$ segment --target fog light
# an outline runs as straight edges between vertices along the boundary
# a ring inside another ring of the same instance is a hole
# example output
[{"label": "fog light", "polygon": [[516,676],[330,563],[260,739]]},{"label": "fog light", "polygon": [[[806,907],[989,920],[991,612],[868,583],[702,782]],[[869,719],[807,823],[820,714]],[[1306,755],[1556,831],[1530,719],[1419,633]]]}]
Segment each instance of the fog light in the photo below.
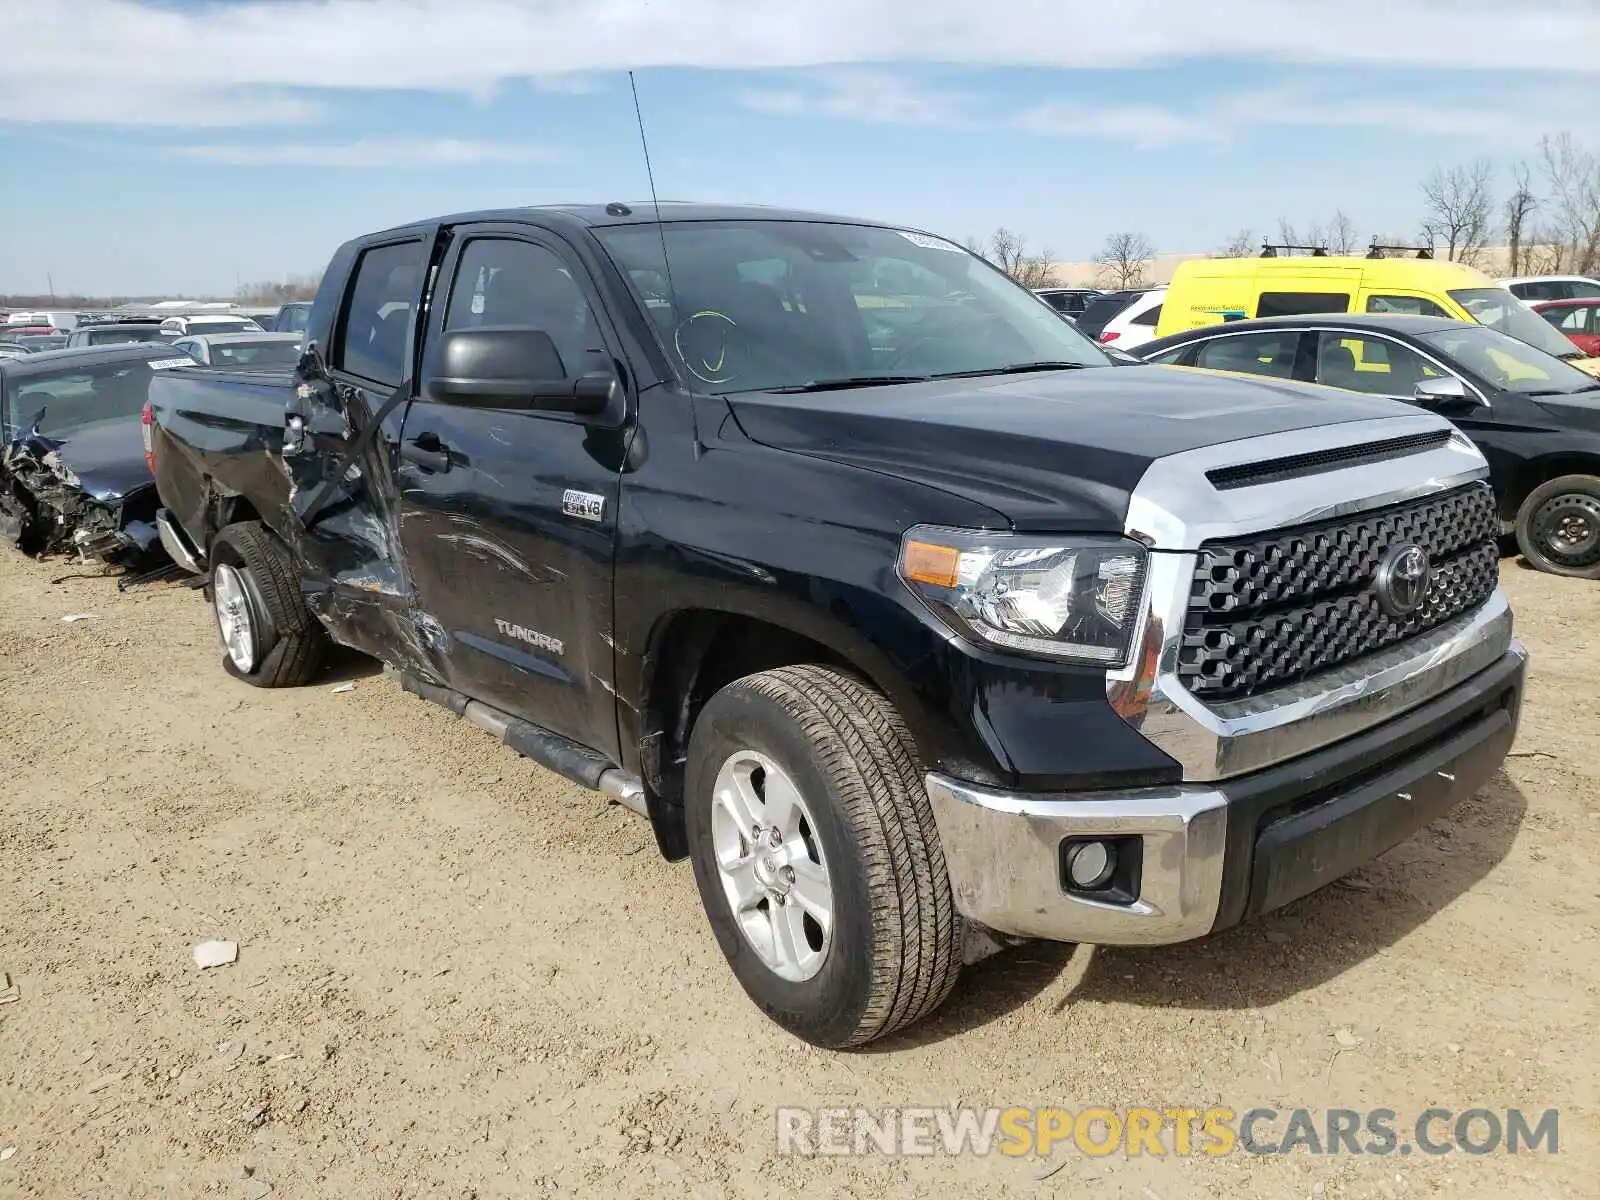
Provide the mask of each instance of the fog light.
[{"label": "fog light", "polygon": [[1086,891],[1098,890],[1109,883],[1116,867],[1115,850],[1105,842],[1090,841],[1076,844],[1068,849],[1066,866],[1069,882],[1075,888]]}]

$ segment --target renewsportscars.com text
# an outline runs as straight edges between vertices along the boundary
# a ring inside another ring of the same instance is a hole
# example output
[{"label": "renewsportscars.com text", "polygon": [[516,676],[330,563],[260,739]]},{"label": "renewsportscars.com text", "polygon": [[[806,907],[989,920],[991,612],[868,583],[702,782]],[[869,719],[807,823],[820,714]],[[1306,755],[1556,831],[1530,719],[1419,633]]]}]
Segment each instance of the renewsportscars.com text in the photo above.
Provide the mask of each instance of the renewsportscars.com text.
[{"label": "renewsportscars.com text", "polygon": [[1559,1152],[1559,1110],[1429,1108],[1407,1118],[1390,1109],[1294,1109],[1179,1106],[1110,1108],[1101,1106],[1074,1111],[1063,1108],[778,1108],[776,1138],[778,1154],[807,1156],[898,1155],[1046,1155],[1067,1146],[1089,1156],[1218,1156],[1243,1152],[1260,1155],[1475,1155]]}]

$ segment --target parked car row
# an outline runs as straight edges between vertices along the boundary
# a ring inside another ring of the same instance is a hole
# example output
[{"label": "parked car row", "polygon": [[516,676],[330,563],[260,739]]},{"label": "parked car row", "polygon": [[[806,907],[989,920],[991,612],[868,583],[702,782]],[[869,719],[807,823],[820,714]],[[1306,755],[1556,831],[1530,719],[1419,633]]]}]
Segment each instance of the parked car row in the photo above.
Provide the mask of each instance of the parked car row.
[{"label": "parked car row", "polygon": [[229,308],[225,310],[210,308],[203,311],[170,312],[158,307],[132,312],[23,311],[0,315],[0,352],[8,356],[66,346],[101,345],[140,340],[173,339],[193,334],[282,332],[297,333],[304,331],[310,311],[310,303],[295,301],[270,309]]},{"label": "parked car row", "polygon": [[[1114,293],[1093,300],[1075,320],[1080,330],[1129,352],[1155,339],[1214,324],[1261,317],[1342,313],[1406,313],[1482,323],[1570,362],[1579,369],[1600,378],[1600,339],[1595,313],[1600,307],[1600,283],[1578,277],[1553,277],[1496,282],[1469,266],[1426,258],[1350,257],[1282,254],[1270,245],[1261,257],[1194,260],[1180,264],[1167,286]],[[1542,326],[1530,308],[1545,319]]]}]

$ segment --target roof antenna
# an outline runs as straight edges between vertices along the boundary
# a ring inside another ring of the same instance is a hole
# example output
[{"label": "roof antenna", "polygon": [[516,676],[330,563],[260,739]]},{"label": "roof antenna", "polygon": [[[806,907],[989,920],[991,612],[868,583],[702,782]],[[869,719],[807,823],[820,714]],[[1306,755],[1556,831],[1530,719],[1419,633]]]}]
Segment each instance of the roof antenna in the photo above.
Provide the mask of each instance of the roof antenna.
[{"label": "roof antenna", "polygon": [[[650,190],[654,218],[656,223],[662,251],[670,309],[674,324],[679,320],[679,310],[659,203],[634,71],[629,70],[628,75]],[[692,402],[690,408],[693,427],[694,454],[697,460],[705,450],[699,434],[697,411]]]}]

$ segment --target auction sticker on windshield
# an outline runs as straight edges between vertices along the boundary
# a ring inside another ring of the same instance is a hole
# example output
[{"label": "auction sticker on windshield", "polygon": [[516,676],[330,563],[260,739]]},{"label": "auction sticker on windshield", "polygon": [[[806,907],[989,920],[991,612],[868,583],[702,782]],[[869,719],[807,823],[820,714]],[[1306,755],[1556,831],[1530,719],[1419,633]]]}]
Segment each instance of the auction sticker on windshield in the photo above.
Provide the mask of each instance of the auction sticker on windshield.
[{"label": "auction sticker on windshield", "polygon": [[186,356],[179,358],[151,360],[147,363],[150,369],[157,370],[196,365],[195,359]]},{"label": "auction sticker on windshield", "polygon": [[942,239],[923,234],[906,231],[897,231],[904,238],[913,244],[923,248],[944,250],[959,253],[966,253],[961,248]]}]

